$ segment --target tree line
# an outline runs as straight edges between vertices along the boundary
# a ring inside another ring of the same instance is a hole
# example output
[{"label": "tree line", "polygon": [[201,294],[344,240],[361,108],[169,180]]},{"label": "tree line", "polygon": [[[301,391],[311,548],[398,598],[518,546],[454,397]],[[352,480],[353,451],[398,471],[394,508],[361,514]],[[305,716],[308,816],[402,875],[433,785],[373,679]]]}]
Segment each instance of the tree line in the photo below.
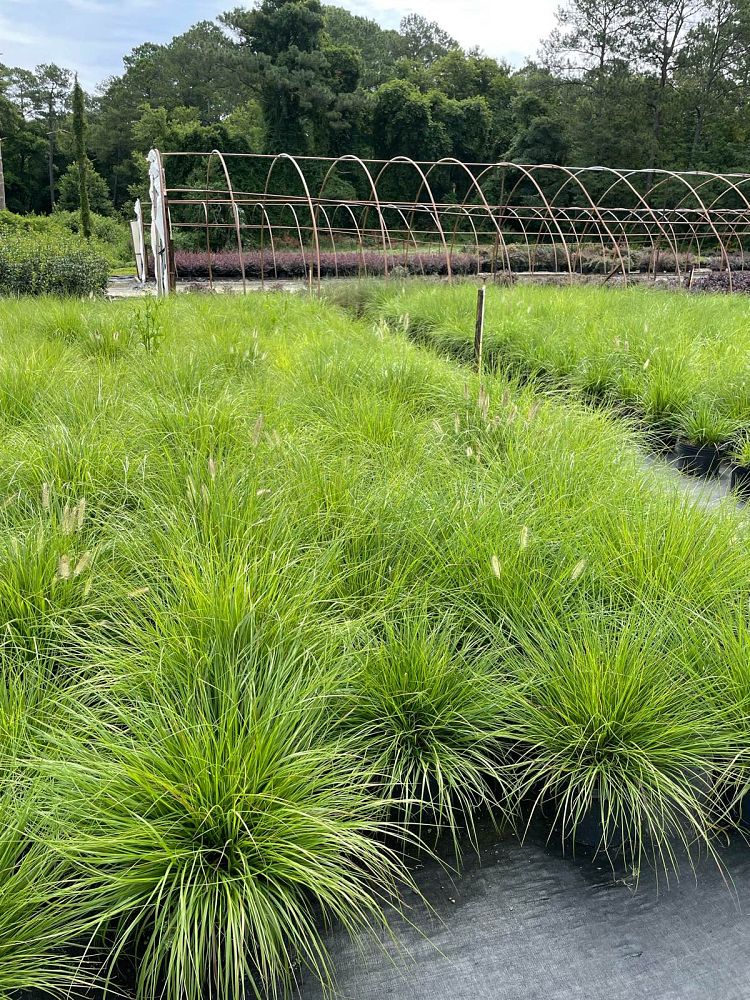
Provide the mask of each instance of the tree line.
[{"label": "tree line", "polygon": [[[73,71],[50,63],[29,69],[0,65],[0,128],[8,209],[24,213],[78,207],[81,173],[85,169],[90,208],[101,213],[128,211],[134,197],[145,193],[145,154],[149,148],[291,153],[332,157],[347,153],[383,158],[402,155],[424,160],[448,156],[475,163],[506,159],[518,162],[731,171],[747,170],[747,140],[750,129],[750,0],[566,0],[558,11],[557,26],[535,58],[516,70],[476,49],[466,51],[438,25],[414,14],[404,18],[398,30],[384,29],[371,20],[314,0],[261,0],[251,9],[239,8],[197,24],[165,45],[143,43],[124,57],[124,71],[84,98],[89,123],[84,151],[73,129]],[[185,165],[185,182],[196,167]],[[258,178],[246,177],[247,190]]]}]

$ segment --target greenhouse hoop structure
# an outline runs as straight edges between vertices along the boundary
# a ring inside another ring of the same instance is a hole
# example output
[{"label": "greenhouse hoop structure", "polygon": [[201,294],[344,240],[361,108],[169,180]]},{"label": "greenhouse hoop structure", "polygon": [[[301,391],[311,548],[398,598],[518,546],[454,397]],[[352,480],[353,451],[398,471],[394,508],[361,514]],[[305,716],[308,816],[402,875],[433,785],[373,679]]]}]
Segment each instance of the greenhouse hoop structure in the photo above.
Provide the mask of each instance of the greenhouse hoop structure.
[{"label": "greenhouse hoop structure", "polygon": [[690,281],[695,270],[706,267],[728,272],[745,269],[750,263],[750,174],[563,166],[549,164],[467,163],[451,158],[425,162],[399,156],[384,161],[345,155],[334,158],[221,152],[161,152],[154,148],[149,154],[151,259],[159,294],[168,294],[185,277],[236,278],[246,291],[248,280],[264,283],[294,276],[314,287],[325,277],[439,275],[449,279],[471,273],[499,279],[517,273],[549,272],[572,281],[583,272],[626,283],[637,275],[674,274],[679,283]]}]

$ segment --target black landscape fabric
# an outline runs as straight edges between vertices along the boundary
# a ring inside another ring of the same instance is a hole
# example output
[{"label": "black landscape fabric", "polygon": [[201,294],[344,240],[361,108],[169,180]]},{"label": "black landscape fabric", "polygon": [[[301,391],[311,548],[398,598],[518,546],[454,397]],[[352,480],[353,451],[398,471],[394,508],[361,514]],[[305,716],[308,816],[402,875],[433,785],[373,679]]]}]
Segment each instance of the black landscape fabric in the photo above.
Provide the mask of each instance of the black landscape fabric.
[{"label": "black landscape fabric", "polygon": [[[333,931],[330,942],[336,965],[338,995],[347,1000],[750,1000],[750,853],[741,842],[720,852],[725,873],[711,860],[700,861],[696,878],[687,866],[676,879],[643,872],[637,886],[632,876],[614,871],[607,862],[579,855],[563,857],[559,848],[547,846],[540,830],[522,845],[513,837],[500,837],[488,826],[480,835],[481,859],[467,853],[461,875],[450,878],[437,863],[429,863],[415,873],[418,885],[435,910],[433,915],[416,905],[407,918],[393,920],[394,943],[383,936],[382,947],[367,938],[351,944],[342,932]],[[301,1000],[323,1000],[319,985],[305,982]]]}]

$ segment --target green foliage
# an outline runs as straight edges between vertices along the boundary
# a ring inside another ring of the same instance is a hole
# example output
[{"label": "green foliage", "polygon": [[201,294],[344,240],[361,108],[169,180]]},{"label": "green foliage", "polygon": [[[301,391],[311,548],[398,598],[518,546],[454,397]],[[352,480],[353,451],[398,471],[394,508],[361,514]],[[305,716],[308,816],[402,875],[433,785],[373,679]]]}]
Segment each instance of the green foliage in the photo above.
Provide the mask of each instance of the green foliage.
[{"label": "green foliage", "polygon": [[733,457],[736,464],[743,466],[750,466],[750,434],[744,433],[736,443],[733,452]]},{"label": "green foliage", "polygon": [[71,721],[71,737],[57,746],[66,762],[49,766],[54,778],[52,807],[59,825],[59,850],[73,864],[81,865],[82,889],[103,927],[113,927],[112,960],[128,947],[138,950],[137,995],[148,998],[161,990],[171,997],[239,996],[249,991],[258,998],[288,994],[294,982],[291,955],[324,982],[331,976],[318,918],[338,920],[351,931],[383,918],[377,901],[407,876],[371,835],[378,830],[378,803],[359,792],[368,775],[360,772],[354,750],[331,736],[331,715],[324,693],[297,652],[269,649],[254,642],[227,660],[220,650],[207,650],[198,662],[157,669],[133,697],[106,704],[106,721],[80,707]]},{"label": "green foliage", "polygon": [[[113,208],[107,183],[95,169],[87,157],[85,165],[87,189],[90,207],[89,219],[92,227],[92,233],[95,232],[95,221],[92,216],[92,212],[104,216],[112,216]],[[57,206],[59,211],[67,211],[79,214],[80,206],[80,191],[79,170],[75,164],[71,164],[62,175],[59,182]]]},{"label": "green foliage", "polygon": [[326,34],[334,46],[352,46],[360,55],[362,64],[361,71],[361,84],[367,90],[378,86],[394,76],[396,64],[400,56],[405,54],[403,37],[398,31],[382,29],[375,21],[352,13],[344,8],[325,4],[323,8]]},{"label": "green foliage", "polygon": [[347,727],[353,729],[364,747],[386,797],[398,801],[399,821],[417,828],[422,836],[430,836],[424,826],[434,827],[436,837],[447,827],[460,851],[460,834],[473,831],[473,813],[481,806],[493,806],[501,816],[508,803],[499,799],[490,779],[504,768],[501,730],[507,710],[506,695],[488,664],[475,662],[468,649],[458,654],[449,629],[426,631],[427,615],[399,626],[387,623],[383,638],[362,654],[350,680],[349,707],[345,715]]},{"label": "green foliage", "polygon": [[[519,692],[510,727],[519,758],[517,769],[520,796],[533,795],[535,806],[551,808],[564,833],[572,837],[588,813],[601,823],[603,844],[611,850],[623,849],[629,864],[637,873],[647,861],[671,868],[678,852],[706,845],[712,816],[705,802],[706,790],[718,782],[733,741],[700,681],[684,686],[681,680],[690,670],[665,638],[665,631],[674,629],[674,620],[646,620],[639,608],[633,616],[619,616],[610,624],[599,609],[594,617],[584,611],[579,622],[562,624],[550,616],[531,626],[519,649]],[[715,774],[706,771],[706,762],[714,759]]]},{"label": "green foliage", "polygon": [[448,151],[448,135],[433,118],[428,97],[422,94],[411,84],[403,80],[395,80],[381,86],[375,94],[373,113],[373,132],[376,155],[383,158],[404,155],[420,160],[436,158]]},{"label": "green foliage", "polygon": [[146,351],[150,352],[156,349],[164,335],[160,312],[160,303],[157,299],[149,298],[143,304],[133,317],[132,326],[133,335],[142,345]]},{"label": "green foliage", "polygon": [[[78,212],[59,209],[52,216],[38,215],[27,215],[21,216],[8,212],[0,214],[0,227],[5,231],[9,230],[17,234],[45,234],[65,241],[72,235],[80,235],[80,218]],[[92,213],[93,236],[89,244],[101,254],[106,257],[112,266],[126,263],[132,260],[132,248],[130,235],[127,224],[117,218]]]},{"label": "green foliage", "polygon": [[[744,364],[747,337],[743,334],[746,305],[741,301],[722,302],[717,296],[668,296],[650,289],[543,288],[530,286],[510,289],[488,288],[486,302],[485,355],[493,366],[533,380],[538,386],[563,390],[614,407],[646,425],[696,442],[727,444],[750,427],[750,391]],[[378,314],[396,327],[408,315],[408,334],[466,361],[473,353],[473,328],[466,318],[474,314],[476,290],[471,283],[436,292],[433,285],[418,282],[391,290],[365,285],[349,293],[358,299],[356,308]]]},{"label": "green foliage", "polygon": [[2,791],[0,799],[0,999],[10,1000],[22,992],[39,990],[60,996],[72,987],[85,987],[87,978],[80,966],[81,958],[63,950],[83,927],[75,912],[75,897],[66,886],[70,878],[69,870],[39,844],[29,840],[27,829],[31,824],[32,805],[22,803],[10,792]]},{"label": "green foliage", "polygon": [[697,401],[684,411],[679,417],[679,428],[683,437],[688,441],[695,444],[724,444],[732,438],[738,430],[736,422],[724,414],[710,401]]},{"label": "green foliage", "polygon": [[[120,991],[120,968],[134,966],[138,999],[292,995],[300,969],[331,985],[325,933],[335,919],[354,935],[371,926],[380,938],[394,894],[409,882],[402,859],[444,837],[460,859],[480,807],[522,834],[534,812],[547,816],[559,844],[593,817],[602,823],[601,852],[624,857],[635,876],[646,863],[669,870],[701,851],[716,855],[748,785],[748,662],[750,551],[746,513],[729,503],[708,509],[684,495],[666,471],[642,464],[642,438],[621,419],[549,387],[540,370],[608,381],[656,367],[649,331],[668,349],[674,329],[716,331],[710,357],[741,357],[742,308],[736,301],[585,289],[488,290],[487,349],[535,361],[522,380],[489,362],[482,381],[454,357],[470,355],[475,287],[399,289],[392,283],[336,290],[361,318],[311,296],[176,296],[160,304],[32,298],[6,302],[0,316],[0,748],[0,992],[72,984],[69,956],[87,951]],[[612,317],[612,336],[583,375],[602,311]],[[719,398],[715,381],[698,393],[690,382],[690,399]]]},{"label": "green foliage", "polygon": [[399,32],[404,40],[405,55],[408,59],[428,65],[452,51],[459,49],[458,42],[454,39],[435,22],[431,22],[419,14],[412,13],[402,18],[399,27]]},{"label": "green foliage", "polygon": [[50,294],[84,296],[104,290],[109,274],[109,264],[106,258],[94,248],[71,235],[66,237],[61,233],[23,233],[0,226],[0,295],[35,295]]},{"label": "green foliage", "polygon": [[91,236],[91,209],[89,197],[89,185],[90,173],[89,162],[86,150],[86,135],[87,127],[86,123],[84,94],[76,76],[73,91],[72,108],[73,116],[74,151],[78,180],[78,202],[81,224],[82,235],[88,240]]}]

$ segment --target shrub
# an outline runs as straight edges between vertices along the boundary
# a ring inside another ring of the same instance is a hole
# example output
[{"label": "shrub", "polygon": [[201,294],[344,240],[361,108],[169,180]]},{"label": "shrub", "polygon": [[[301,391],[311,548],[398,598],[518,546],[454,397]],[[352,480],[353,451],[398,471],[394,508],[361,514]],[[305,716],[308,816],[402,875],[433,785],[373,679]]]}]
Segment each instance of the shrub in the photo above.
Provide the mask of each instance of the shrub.
[{"label": "shrub", "polygon": [[726,271],[714,271],[709,274],[700,275],[694,280],[691,290],[692,292],[719,293],[737,292],[746,293],[750,292],[750,271],[745,270],[741,271],[737,270],[730,273]]},{"label": "shrub", "polygon": [[[105,216],[112,214],[113,208],[106,180],[97,172],[90,160],[86,159],[92,211]],[[78,167],[76,163],[71,163],[60,179],[59,186],[58,203],[61,209],[73,212],[77,212],[79,208],[80,196],[78,172]]]},{"label": "shrub", "polygon": [[105,289],[109,274],[109,265],[106,258],[83,240],[56,232],[23,233],[3,227],[0,231],[0,295],[48,294],[86,296]]},{"label": "shrub", "polygon": [[[93,234],[88,244],[108,259],[111,266],[127,264],[133,260],[133,249],[128,225],[121,219],[114,216],[92,213],[91,218]],[[80,217],[78,211],[58,209],[51,215],[18,215],[6,211],[0,214],[0,231],[10,230],[19,233],[36,233],[54,235],[64,238],[80,234]]]},{"label": "shrub", "polygon": [[[331,251],[323,250],[320,254],[320,270],[323,277],[383,276],[387,262],[389,274],[419,276],[447,276],[448,270],[445,251],[438,249],[431,251],[384,254],[381,249]],[[312,247],[305,250],[277,250],[275,256],[267,246],[264,251],[249,249],[243,252],[246,278],[253,279],[264,277],[268,280],[306,278],[310,272],[317,276],[317,258]],[[561,244],[516,244],[498,250],[494,267],[496,271],[524,272],[529,270],[559,272],[568,270],[568,258]],[[202,252],[178,249],[174,252],[177,272],[182,279],[206,278],[209,274],[209,267],[214,278],[236,279],[241,277],[240,256],[236,251]],[[579,273],[608,273],[620,266],[620,258],[612,251],[603,251],[600,244],[582,244],[578,249],[570,252],[570,268]],[[478,252],[456,251],[451,252],[451,273],[458,276],[492,272],[492,255],[488,249],[483,249]],[[626,252],[621,251],[627,268],[632,264]]]}]

